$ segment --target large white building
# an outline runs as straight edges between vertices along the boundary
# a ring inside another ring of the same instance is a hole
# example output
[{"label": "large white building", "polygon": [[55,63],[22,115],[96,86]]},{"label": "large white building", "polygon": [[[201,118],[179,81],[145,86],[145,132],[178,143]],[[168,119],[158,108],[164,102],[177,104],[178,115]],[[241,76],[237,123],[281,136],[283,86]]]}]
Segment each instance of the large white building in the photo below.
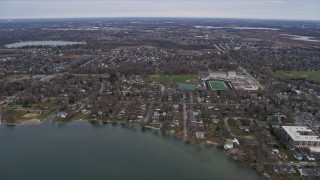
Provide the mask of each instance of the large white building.
[{"label": "large white building", "polygon": [[320,147],[320,137],[313,132],[312,130],[305,126],[282,126],[285,136],[285,137],[289,144],[290,144],[294,147],[305,147],[307,148],[318,147],[316,148]]}]

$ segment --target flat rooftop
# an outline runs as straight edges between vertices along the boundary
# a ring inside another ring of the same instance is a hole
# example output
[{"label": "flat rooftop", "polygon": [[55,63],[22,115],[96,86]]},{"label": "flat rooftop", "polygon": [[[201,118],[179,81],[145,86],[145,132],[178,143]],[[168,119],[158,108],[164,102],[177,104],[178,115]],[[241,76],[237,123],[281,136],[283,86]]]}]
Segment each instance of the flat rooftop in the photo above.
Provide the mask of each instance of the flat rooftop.
[{"label": "flat rooftop", "polygon": [[291,138],[295,141],[315,141],[320,142],[320,140],[319,136],[315,135],[304,135],[300,133],[304,132],[313,133],[313,131],[307,127],[305,126],[282,126],[282,127]]}]

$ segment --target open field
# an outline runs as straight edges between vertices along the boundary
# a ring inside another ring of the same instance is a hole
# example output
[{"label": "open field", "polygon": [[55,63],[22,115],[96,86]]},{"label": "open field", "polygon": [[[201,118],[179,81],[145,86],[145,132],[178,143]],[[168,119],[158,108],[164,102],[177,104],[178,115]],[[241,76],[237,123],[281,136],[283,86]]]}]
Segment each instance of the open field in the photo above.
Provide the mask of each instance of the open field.
[{"label": "open field", "polygon": [[240,129],[238,126],[234,125],[230,125],[230,130],[234,135],[239,136],[247,136],[252,134],[250,132],[246,132]]},{"label": "open field", "polygon": [[208,81],[207,82],[208,87],[212,90],[227,90],[229,89],[226,83],[222,81],[212,80]]},{"label": "open field", "polygon": [[48,101],[44,102],[37,102],[32,104],[32,108],[37,109],[44,107],[48,107],[46,108],[50,109],[56,106],[58,104]]},{"label": "open field", "polygon": [[85,120],[89,120],[90,118],[90,116],[88,115],[83,114],[80,112],[74,112],[76,113],[71,113],[71,116],[67,118],[56,117],[53,121],[56,122],[61,122],[72,121]]},{"label": "open field", "polygon": [[277,72],[273,73],[274,76],[284,78],[302,79],[317,81],[315,82],[320,82],[320,71],[275,71]]},{"label": "open field", "polygon": [[53,111],[42,111],[42,113],[36,118],[39,119],[41,121],[45,120],[47,117],[53,113]]},{"label": "open field", "polygon": [[147,79],[147,81],[160,83],[164,83],[168,84],[173,83],[186,83],[187,81],[194,82],[198,83],[198,77],[195,75],[152,75],[154,76],[149,76]]},{"label": "open field", "polygon": [[4,123],[8,123],[19,124],[32,119],[38,116],[41,112],[42,111],[37,111],[19,110],[4,110],[3,112],[3,116],[2,120]]},{"label": "open field", "polygon": [[86,115],[79,112],[75,113],[71,118],[72,122],[74,120],[88,120],[89,119],[89,115]]},{"label": "open field", "polygon": [[37,116],[39,114],[37,113],[28,113],[22,116],[24,118],[33,118]]}]

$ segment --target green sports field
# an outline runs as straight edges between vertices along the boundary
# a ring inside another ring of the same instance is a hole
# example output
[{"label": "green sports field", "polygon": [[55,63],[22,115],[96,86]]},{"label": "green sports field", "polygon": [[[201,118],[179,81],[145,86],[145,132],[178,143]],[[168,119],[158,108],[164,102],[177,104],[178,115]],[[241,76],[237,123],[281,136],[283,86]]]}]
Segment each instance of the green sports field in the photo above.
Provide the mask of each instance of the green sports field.
[{"label": "green sports field", "polygon": [[312,80],[318,82],[320,82],[320,71],[277,71],[273,73],[274,76],[283,78],[298,79],[303,79]]},{"label": "green sports field", "polygon": [[207,81],[207,85],[209,89],[214,90],[228,90],[229,88],[227,84],[223,81],[213,80],[209,80],[211,81]]}]

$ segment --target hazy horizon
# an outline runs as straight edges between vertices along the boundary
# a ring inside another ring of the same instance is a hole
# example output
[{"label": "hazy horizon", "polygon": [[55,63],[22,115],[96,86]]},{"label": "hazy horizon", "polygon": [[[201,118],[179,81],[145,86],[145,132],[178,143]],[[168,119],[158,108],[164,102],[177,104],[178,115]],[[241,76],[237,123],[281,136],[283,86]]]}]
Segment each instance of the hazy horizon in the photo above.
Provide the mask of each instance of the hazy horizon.
[{"label": "hazy horizon", "polygon": [[196,1],[190,0],[172,0],[174,1],[164,0],[160,1],[156,0],[95,0],[90,2],[82,0],[67,0],[63,1],[59,0],[4,0],[0,2],[0,19],[23,19],[46,18],[70,18],[121,17],[165,17],[188,18],[229,18],[252,19],[264,19],[287,20],[320,20],[320,12],[317,7],[320,7],[320,1],[314,0],[301,1],[299,0],[226,0],[200,0]]}]

